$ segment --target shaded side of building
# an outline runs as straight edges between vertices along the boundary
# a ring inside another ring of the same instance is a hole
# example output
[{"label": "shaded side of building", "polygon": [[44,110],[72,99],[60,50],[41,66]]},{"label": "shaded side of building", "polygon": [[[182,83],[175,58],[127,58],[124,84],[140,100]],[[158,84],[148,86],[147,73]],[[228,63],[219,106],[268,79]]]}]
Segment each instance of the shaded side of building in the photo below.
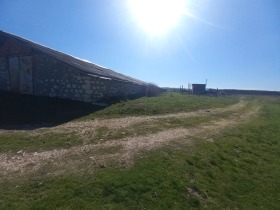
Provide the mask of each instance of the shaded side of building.
[{"label": "shaded side of building", "polygon": [[149,84],[139,80],[126,76],[111,70],[66,54],[43,46],[14,35],[0,31],[0,90],[23,94],[27,94],[39,96],[46,96],[64,98],[87,102],[104,102],[116,99],[134,98],[147,95],[156,95],[162,90],[154,85]]},{"label": "shaded side of building", "polygon": [[193,94],[197,94],[198,95],[207,93],[206,92],[206,84],[192,84],[192,90]]}]

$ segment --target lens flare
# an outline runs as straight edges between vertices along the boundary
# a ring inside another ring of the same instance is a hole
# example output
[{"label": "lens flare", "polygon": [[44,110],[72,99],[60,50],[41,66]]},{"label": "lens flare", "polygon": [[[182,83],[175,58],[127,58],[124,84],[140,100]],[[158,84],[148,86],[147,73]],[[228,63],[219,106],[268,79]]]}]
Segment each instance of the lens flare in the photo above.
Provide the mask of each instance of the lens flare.
[{"label": "lens flare", "polygon": [[185,12],[186,8],[186,0],[129,0],[129,6],[131,11],[134,17],[143,29],[148,33],[152,35],[159,35],[167,33],[170,30],[178,25],[181,18]]}]

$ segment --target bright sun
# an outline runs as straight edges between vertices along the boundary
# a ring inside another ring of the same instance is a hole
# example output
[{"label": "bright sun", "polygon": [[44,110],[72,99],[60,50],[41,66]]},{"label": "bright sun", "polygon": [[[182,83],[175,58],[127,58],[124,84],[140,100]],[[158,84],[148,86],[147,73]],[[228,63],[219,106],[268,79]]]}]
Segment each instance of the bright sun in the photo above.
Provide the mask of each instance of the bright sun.
[{"label": "bright sun", "polygon": [[135,18],[140,25],[145,31],[151,35],[160,35],[164,34],[170,30],[178,24],[185,11],[186,7],[186,0],[129,0],[129,6],[132,13]]}]

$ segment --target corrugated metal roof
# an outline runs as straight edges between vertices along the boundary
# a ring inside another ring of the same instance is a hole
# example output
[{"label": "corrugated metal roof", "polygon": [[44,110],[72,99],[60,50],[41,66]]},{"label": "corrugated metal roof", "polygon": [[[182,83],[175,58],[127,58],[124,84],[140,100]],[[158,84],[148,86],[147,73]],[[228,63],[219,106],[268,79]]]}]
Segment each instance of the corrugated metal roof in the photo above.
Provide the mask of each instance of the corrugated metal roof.
[{"label": "corrugated metal roof", "polygon": [[25,39],[23,38],[6,32],[0,31],[2,33],[5,35],[13,38],[25,45],[32,48],[33,49],[46,54],[60,61],[68,64],[89,75],[89,76],[93,76],[103,78],[117,80],[121,81],[134,83],[140,85],[144,85],[144,86],[148,85],[147,83],[119,73],[104,67],[99,66],[88,61],[83,60],[67,54],[58,51],[44,46]]}]

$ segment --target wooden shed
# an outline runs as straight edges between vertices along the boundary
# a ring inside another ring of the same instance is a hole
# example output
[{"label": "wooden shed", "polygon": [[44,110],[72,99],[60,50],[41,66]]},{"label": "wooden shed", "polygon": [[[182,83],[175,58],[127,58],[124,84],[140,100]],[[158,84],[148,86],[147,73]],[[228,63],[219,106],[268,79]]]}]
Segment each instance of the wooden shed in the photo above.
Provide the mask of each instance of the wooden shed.
[{"label": "wooden shed", "polygon": [[205,94],[206,92],[206,84],[192,84],[192,90],[193,94],[199,94],[197,95],[201,94]]}]

